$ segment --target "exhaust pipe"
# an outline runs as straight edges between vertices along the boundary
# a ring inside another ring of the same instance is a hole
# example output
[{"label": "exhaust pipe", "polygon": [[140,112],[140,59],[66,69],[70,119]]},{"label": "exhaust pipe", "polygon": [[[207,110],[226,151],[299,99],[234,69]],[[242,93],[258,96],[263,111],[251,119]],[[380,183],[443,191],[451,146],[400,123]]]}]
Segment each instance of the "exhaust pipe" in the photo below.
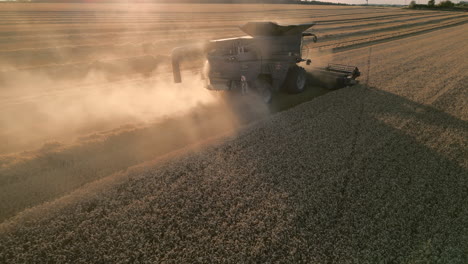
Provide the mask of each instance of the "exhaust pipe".
[{"label": "exhaust pipe", "polygon": [[176,83],[180,83],[182,82],[180,68],[180,60],[179,56],[180,52],[180,48],[174,48],[171,55],[172,59],[172,67],[174,82]]},{"label": "exhaust pipe", "polygon": [[208,47],[207,43],[198,43],[196,44],[179,47],[173,49],[171,54],[172,60],[172,66],[174,82],[177,83],[181,83],[182,81],[181,75],[180,64],[181,59],[186,57],[191,58],[193,58],[202,55],[207,52],[207,47]]}]

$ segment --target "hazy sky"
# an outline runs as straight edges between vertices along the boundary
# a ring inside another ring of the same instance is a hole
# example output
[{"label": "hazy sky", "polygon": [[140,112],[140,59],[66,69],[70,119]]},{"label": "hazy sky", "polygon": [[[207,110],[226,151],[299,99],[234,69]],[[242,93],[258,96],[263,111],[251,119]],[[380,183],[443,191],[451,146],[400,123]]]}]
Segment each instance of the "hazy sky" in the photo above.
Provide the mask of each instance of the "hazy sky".
[{"label": "hazy sky", "polygon": [[[369,4],[392,4],[407,5],[412,0],[369,0]],[[317,1],[330,2],[337,3],[356,4],[365,4],[367,0],[319,0]],[[427,4],[428,0],[414,0],[419,4]],[[452,2],[457,3],[461,0],[451,0]],[[0,0],[0,2],[5,1],[16,1],[14,0]],[[437,0],[434,2],[438,3],[442,0]],[[90,3],[93,0],[89,0]]]}]

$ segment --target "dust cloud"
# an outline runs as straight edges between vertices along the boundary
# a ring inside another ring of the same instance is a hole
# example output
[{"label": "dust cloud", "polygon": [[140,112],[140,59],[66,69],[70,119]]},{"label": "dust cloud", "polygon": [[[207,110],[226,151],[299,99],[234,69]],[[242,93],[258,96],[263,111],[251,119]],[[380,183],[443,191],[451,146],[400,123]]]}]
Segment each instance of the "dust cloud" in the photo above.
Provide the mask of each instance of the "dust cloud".
[{"label": "dust cloud", "polygon": [[198,74],[188,72],[184,74],[184,84],[173,84],[169,74],[157,75],[152,78],[131,80],[126,79],[115,82],[105,82],[105,77],[98,72],[90,72],[86,77],[91,84],[73,87],[73,82],[68,87],[65,82],[56,82],[48,76],[40,75],[24,74],[22,81],[26,80],[36,85],[26,86],[7,87],[2,90],[0,109],[0,139],[3,143],[0,148],[0,153],[21,150],[30,147],[37,147],[45,141],[66,141],[80,134],[101,130],[110,129],[124,124],[133,123],[143,124],[153,122],[163,118],[184,114],[201,105],[213,104],[217,102],[216,96],[203,88],[203,82]]},{"label": "dust cloud", "polygon": [[[190,42],[217,38],[219,33],[216,28],[211,31],[197,31],[189,22],[195,19],[199,25],[206,25],[205,21],[199,23],[200,13],[193,18],[182,15],[168,25],[164,12],[155,17],[153,11],[141,6],[136,8],[132,5],[130,9],[119,7],[119,18],[112,12],[103,12],[100,17],[96,17],[82,24],[77,23],[84,18],[76,17],[77,24],[59,24],[37,25],[31,22],[42,18],[42,13],[30,13],[31,21],[25,20],[11,32],[6,32],[8,41],[0,47],[0,117],[0,155],[38,148],[48,142],[72,142],[76,138],[91,133],[113,129],[129,124],[136,126],[152,124],[168,118],[185,115],[207,105],[219,105],[218,113],[224,111],[234,125],[240,122],[232,111],[232,106],[225,104],[218,94],[205,90],[199,73],[184,70],[182,84],[173,84],[171,73],[167,69],[171,49]],[[235,36],[242,33],[234,27],[223,34]],[[135,14],[148,20],[148,22],[126,23],[134,20]],[[89,8],[98,8],[81,6],[75,11],[87,14]],[[115,24],[101,24],[108,19],[115,19]],[[264,108],[254,110],[255,114],[267,112]],[[237,20],[233,25],[238,25]]]}]

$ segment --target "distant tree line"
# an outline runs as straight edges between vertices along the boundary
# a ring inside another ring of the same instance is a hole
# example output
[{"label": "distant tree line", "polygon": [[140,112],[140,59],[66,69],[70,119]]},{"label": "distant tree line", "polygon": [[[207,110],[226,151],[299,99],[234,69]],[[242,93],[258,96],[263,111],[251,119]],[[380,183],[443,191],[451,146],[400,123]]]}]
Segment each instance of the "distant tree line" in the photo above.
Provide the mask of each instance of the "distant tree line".
[{"label": "distant tree line", "polygon": [[417,4],[415,0],[412,0],[408,6],[408,8],[413,9],[434,9],[455,10],[462,10],[466,11],[468,8],[468,4],[464,2],[461,2],[457,4],[454,3],[449,0],[444,0],[437,4],[435,4],[435,0],[429,0],[427,4]]}]

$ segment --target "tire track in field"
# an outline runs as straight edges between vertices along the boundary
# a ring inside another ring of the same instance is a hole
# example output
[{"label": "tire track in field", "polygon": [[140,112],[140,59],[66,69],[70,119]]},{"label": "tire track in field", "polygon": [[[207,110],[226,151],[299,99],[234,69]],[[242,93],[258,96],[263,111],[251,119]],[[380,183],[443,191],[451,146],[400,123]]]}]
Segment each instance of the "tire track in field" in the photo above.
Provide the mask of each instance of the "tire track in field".
[{"label": "tire track in field", "polygon": [[[30,96],[19,98],[12,100],[9,98],[4,98],[4,100],[0,100],[2,102],[2,106],[7,107],[27,102],[31,100],[37,100],[45,98],[63,95],[67,96],[74,91],[77,92],[95,91],[96,88],[103,89],[113,89],[113,86],[119,84],[126,83],[126,84],[142,82],[148,82],[155,79],[165,78],[170,79],[171,71],[158,71],[158,75],[154,77],[140,78],[133,78],[130,80],[126,79],[118,81],[115,81],[98,84],[92,84],[74,85],[70,87],[66,87],[59,89],[55,89],[52,91],[48,91],[40,95]],[[353,42],[356,40],[351,41],[352,45],[345,45],[349,42],[342,42],[332,45],[344,45],[338,47],[332,48],[334,52],[341,52],[376,44],[383,43],[409,37],[412,37],[421,34],[429,33],[433,31],[466,24],[468,20],[466,19],[459,22],[449,24],[414,32],[407,32],[400,35],[393,36],[383,35],[385,37],[375,40],[371,38],[358,39],[361,40],[372,40],[357,43]],[[324,47],[329,47],[329,45],[323,45],[325,46],[313,47],[313,49],[321,49]]]},{"label": "tire track in field", "polygon": [[[163,34],[166,36],[169,34],[179,35],[190,30],[186,27],[181,27],[174,25],[169,29],[165,26],[153,27],[143,30],[138,28],[134,29],[117,30],[99,30],[104,32],[94,32],[98,30],[87,31],[80,30],[46,31],[39,31],[15,32],[16,36],[7,32],[0,32],[0,45],[3,44],[13,43],[21,41],[21,45],[25,45],[25,41],[31,42],[30,46],[37,45],[42,39],[47,39],[46,44],[54,43],[56,45],[60,45],[61,41],[68,43],[72,43],[81,40],[86,40],[91,43],[106,41],[106,39],[118,36],[119,41],[122,41],[128,38],[140,36],[142,34]],[[402,22],[415,20],[419,20],[427,18],[445,16],[450,16],[450,14],[439,14],[430,16],[422,15],[420,17],[397,20],[386,20],[382,22],[369,24],[368,22],[364,22],[358,25],[331,27],[321,27],[321,31],[329,31],[358,28],[363,28],[383,24],[390,24],[398,22]],[[204,31],[229,30],[238,31],[238,25],[234,25],[230,26],[226,25],[197,25],[197,32]],[[13,47],[8,50],[18,50],[18,47]],[[318,25],[324,25],[320,22],[317,22]],[[1,34],[4,34],[8,36],[1,37]]]},{"label": "tire track in field", "polygon": [[351,36],[372,35],[373,33],[377,33],[391,31],[400,31],[400,29],[417,28],[421,26],[422,27],[429,25],[452,20],[458,20],[461,18],[468,18],[468,16],[464,15],[457,16],[453,16],[437,19],[426,21],[411,23],[399,23],[396,25],[377,27],[366,30],[359,30],[343,32],[344,33],[328,34],[322,37],[326,40],[340,39],[345,38]]},{"label": "tire track in field", "polygon": [[[28,69],[35,67],[44,67],[50,65],[60,65],[86,62],[90,56],[95,60],[99,60],[108,57],[111,53],[118,54],[120,50],[125,50],[126,55],[133,53],[145,55],[141,52],[145,50],[145,45],[150,48],[155,46],[157,42],[152,41],[135,44],[126,44],[118,46],[114,43],[110,44],[92,45],[79,45],[54,48],[36,49],[26,49],[0,52],[0,56],[3,54],[4,61],[11,61],[16,62],[18,70],[22,68],[21,65],[26,65],[30,66],[34,63],[34,67],[28,67]],[[377,29],[371,29],[364,31],[360,31],[340,34],[324,38],[322,41],[330,41],[341,38],[346,37],[363,35],[376,33],[384,31],[393,31],[408,27],[426,26],[429,23],[435,23],[447,20],[452,20],[461,17],[461,16],[434,20],[406,25],[400,25],[397,27],[392,27]],[[166,36],[164,40],[158,40],[158,45],[166,45],[173,41],[177,42],[181,34],[175,33],[172,39]],[[194,41],[204,39],[203,34],[213,34],[214,32],[205,31],[202,35],[196,39],[187,39],[187,41]],[[233,28],[230,36],[234,36],[240,30]],[[43,53],[40,58],[34,59],[35,53]],[[65,56],[54,56],[55,53],[62,54],[70,54]],[[97,48],[104,49],[106,52],[98,52]],[[78,54],[75,59],[69,55]],[[28,58],[21,62],[20,58]],[[167,49],[167,53],[171,49]],[[67,60],[70,62],[63,62]],[[52,54],[47,56],[46,54]]]},{"label": "tire track in field", "polygon": [[[44,25],[49,24],[59,24],[63,25],[68,24],[90,24],[95,23],[118,24],[132,24],[151,23],[172,22],[170,21],[178,22],[182,21],[193,22],[205,22],[208,20],[213,20],[217,22],[232,20],[232,16],[237,19],[240,17],[245,20],[257,19],[259,14],[260,13],[266,18],[270,17],[280,19],[293,17],[298,18],[305,18],[310,17],[310,12],[306,11],[302,13],[284,11],[273,14],[260,12],[256,12],[250,16],[244,15],[241,13],[236,13],[236,15],[226,16],[212,16],[208,17],[201,15],[198,13],[191,13],[189,17],[190,20],[187,20],[187,16],[178,16],[148,17],[149,18],[142,17],[134,18],[134,19],[122,17],[118,19],[101,17],[101,15],[94,17],[94,19],[61,17],[59,17],[52,19],[46,19],[42,18],[38,19],[34,19],[30,17],[25,17],[20,19],[9,21],[8,20],[0,22],[0,26],[23,25],[27,25],[32,23]],[[315,15],[314,18],[321,17],[343,16],[343,14],[327,14],[323,15]],[[350,16],[368,14],[368,12],[355,12],[357,13],[345,14]],[[382,13],[388,13],[388,11],[383,11],[379,12],[373,12],[373,14]]]},{"label": "tire track in field", "polygon": [[[338,26],[333,25],[329,26],[324,25],[320,23],[317,23],[317,27],[319,27],[322,32],[328,31],[339,30],[353,29],[373,27],[373,26],[388,25],[405,22],[423,20],[424,23],[426,19],[453,17],[453,14],[438,14],[434,15],[429,16],[423,15],[416,17],[407,18],[401,19],[388,19],[382,21],[376,20],[377,22],[364,21],[364,22],[351,23],[351,25],[346,25],[338,24]],[[432,21],[431,19],[426,21]],[[348,24],[350,23],[345,23]]]},{"label": "tire track in field", "polygon": [[[313,47],[313,49],[317,49],[330,48],[335,52],[340,52],[369,45],[374,45],[376,44],[413,36],[417,35],[431,32],[436,30],[440,30],[446,28],[465,24],[467,21],[463,19],[461,22],[438,26],[437,28],[430,28],[422,30],[415,31],[405,32],[399,35],[387,34],[380,36],[380,38],[376,39],[373,37],[336,43],[334,44],[324,45],[317,47]],[[158,71],[158,77],[162,74],[169,74],[168,72]],[[133,80],[148,80],[152,79],[147,77],[142,79],[137,78]],[[76,86],[79,87],[84,86],[90,86],[85,84]]]},{"label": "tire track in field", "polygon": [[336,52],[340,51],[348,50],[354,48],[362,47],[368,45],[373,45],[377,43],[381,43],[399,39],[427,33],[451,27],[462,25],[467,23],[468,19],[459,19],[461,20],[452,23],[448,23],[435,27],[428,27],[420,29],[416,29],[404,31],[400,33],[391,33],[374,36],[363,38],[354,39],[336,42],[334,43],[326,44],[313,47],[315,49],[331,49]]}]

